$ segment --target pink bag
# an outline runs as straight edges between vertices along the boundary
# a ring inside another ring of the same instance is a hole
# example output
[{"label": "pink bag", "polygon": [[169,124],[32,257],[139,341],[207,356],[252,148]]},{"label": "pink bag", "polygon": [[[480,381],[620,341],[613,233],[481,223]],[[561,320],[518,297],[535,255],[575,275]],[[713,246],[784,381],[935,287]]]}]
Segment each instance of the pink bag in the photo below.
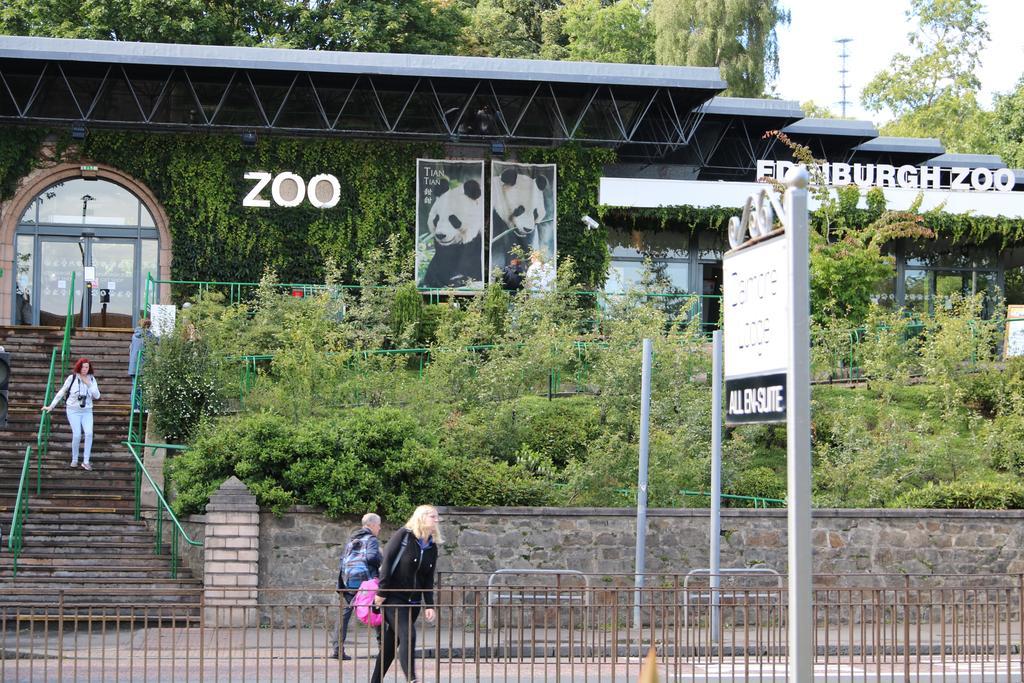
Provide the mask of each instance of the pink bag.
[{"label": "pink bag", "polygon": [[357,619],[368,626],[377,627],[381,625],[383,618],[379,610],[373,611],[374,601],[379,585],[378,579],[374,578],[361,583],[352,603],[354,607]]}]

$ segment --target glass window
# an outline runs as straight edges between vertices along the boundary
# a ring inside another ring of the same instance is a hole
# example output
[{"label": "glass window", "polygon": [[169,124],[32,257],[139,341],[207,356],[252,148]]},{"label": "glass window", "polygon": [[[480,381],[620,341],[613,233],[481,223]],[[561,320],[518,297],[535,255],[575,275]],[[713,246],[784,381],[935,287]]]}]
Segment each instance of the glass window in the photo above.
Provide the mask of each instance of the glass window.
[{"label": "glass window", "polygon": [[886,308],[894,308],[896,303],[896,296],[895,294],[896,278],[887,278],[879,285],[874,295],[872,295],[872,300],[876,303]]},{"label": "glass window", "polygon": [[625,230],[609,227],[608,232],[608,243],[613,257],[628,257],[641,258],[646,255],[655,258],[682,259],[688,258],[688,235],[670,231],[653,231]]},{"label": "glass window", "polygon": [[940,239],[926,242],[913,242],[908,245],[907,254],[907,266],[919,267],[946,268],[953,267],[969,267],[973,264],[970,251],[966,246],[951,245],[948,240]]},{"label": "glass window", "polygon": [[936,272],[935,277],[935,289],[936,305],[948,310],[952,308],[952,299],[954,295],[969,295],[972,291],[972,272],[966,272]]},{"label": "glass window", "polygon": [[34,273],[34,237],[22,235],[17,237],[16,257],[15,307],[13,321],[15,325],[33,325],[32,300]]},{"label": "glass window", "polygon": [[138,226],[140,218],[140,203],[137,197],[126,189],[114,183],[103,180],[88,180],[77,178],[58,183],[45,190],[39,197],[40,208],[39,217],[40,224],[102,225],[115,226]]},{"label": "glass window", "polygon": [[719,232],[711,232],[704,231],[697,233],[698,257],[701,260],[712,260],[721,261],[726,247],[726,234]]},{"label": "glass window", "polygon": [[684,261],[651,260],[649,272],[645,273],[645,264],[643,260],[635,259],[612,259],[605,287],[606,293],[620,293],[632,288],[636,290],[662,290],[684,292],[688,291],[689,277],[689,263]]},{"label": "glass window", "polygon": [[140,202],[141,210],[141,223],[142,227],[149,227],[151,228],[156,227],[154,219],[150,211]]},{"label": "glass window", "polygon": [[20,223],[25,224],[35,224],[37,219],[37,211],[39,200],[37,199],[29,204],[21,218]]},{"label": "glass window", "polygon": [[919,314],[927,314],[929,310],[929,293],[928,271],[907,269],[905,272],[904,282],[905,286],[905,295],[904,304],[907,309]]},{"label": "glass window", "polygon": [[[151,239],[143,239],[141,246],[141,256],[139,276],[140,278],[138,290],[139,294],[139,309],[145,304],[147,275],[151,274],[154,280],[158,280],[160,276],[158,258],[158,241]],[[158,303],[151,299],[149,303]],[[154,296],[155,292],[151,292],[150,297]]]}]

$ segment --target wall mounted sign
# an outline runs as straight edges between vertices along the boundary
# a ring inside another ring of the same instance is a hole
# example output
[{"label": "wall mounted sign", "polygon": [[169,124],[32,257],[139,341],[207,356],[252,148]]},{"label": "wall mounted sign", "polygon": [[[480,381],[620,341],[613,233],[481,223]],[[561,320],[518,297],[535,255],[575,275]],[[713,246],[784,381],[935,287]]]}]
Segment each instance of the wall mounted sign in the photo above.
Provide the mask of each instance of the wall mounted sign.
[{"label": "wall mounted sign", "polygon": [[[924,166],[827,162],[820,167],[827,185],[840,186],[855,184],[860,187],[871,187],[915,189],[945,189],[967,191],[1012,191],[1016,181],[1013,171],[1006,168],[997,169],[962,167],[928,167]],[[756,164],[756,178],[764,177],[782,179],[795,165],[792,161],[758,160]],[[948,184],[943,185],[943,177],[948,173]]]},{"label": "wall mounted sign", "polygon": [[246,207],[269,208],[272,202],[262,195],[270,184],[270,194],[274,203],[282,207],[295,207],[307,199],[312,206],[323,209],[331,208],[337,205],[340,200],[340,184],[337,178],[330,174],[319,174],[310,179],[308,185],[301,176],[291,172],[282,172],[275,175],[262,171],[253,171],[244,173],[244,179],[256,182],[243,200],[242,205]]}]

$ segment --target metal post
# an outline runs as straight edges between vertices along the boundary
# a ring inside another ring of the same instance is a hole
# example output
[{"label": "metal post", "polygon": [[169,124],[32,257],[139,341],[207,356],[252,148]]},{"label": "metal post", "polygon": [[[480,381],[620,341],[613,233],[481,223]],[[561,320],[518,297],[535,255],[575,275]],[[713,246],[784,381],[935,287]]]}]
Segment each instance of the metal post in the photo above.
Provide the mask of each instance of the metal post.
[{"label": "metal post", "polygon": [[635,568],[634,623],[636,627],[641,627],[641,607],[642,589],[644,585],[646,526],[648,474],[650,404],[651,385],[652,339],[643,339],[643,345],[639,457],[637,500],[637,518]]},{"label": "metal post", "polygon": [[807,171],[801,165],[787,177],[788,188],[784,197],[790,278],[788,306],[791,326],[791,341],[787,379],[787,450],[789,643],[789,680],[794,683],[808,683],[813,680],[812,604],[811,489],[810,426],[809,244],[808,240]]},{"label": "metal post", "polygon": [[710,569],[709,586],[711,594],[711,634],[712,642],[718,642],[720,617],[719,597],[720,579],[721,491],[721,447],[722,425],[723,342],[721,330],[715,330],[713,334],[712,397],[712,434],[710,510]]}]

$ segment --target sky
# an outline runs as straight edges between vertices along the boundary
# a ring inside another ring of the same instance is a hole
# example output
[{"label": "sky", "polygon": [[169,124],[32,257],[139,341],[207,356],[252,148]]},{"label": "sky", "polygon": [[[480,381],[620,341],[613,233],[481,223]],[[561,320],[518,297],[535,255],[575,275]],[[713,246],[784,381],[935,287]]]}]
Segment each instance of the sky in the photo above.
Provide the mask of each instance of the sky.
[{"label": "sky", "polygon": [[[775,85],[776,93],[780,98],[804,102],[810,99],[840,115],[840,45],[833,42],[840,38],[851,38],[847,51],[849,116],[883,123],[891,117],[888,113],[867,112],[860,104],[860,95],[865,85],[880,71],[887,68],[893,56],[899,52],[912,54],[906,35],[917,26],[905,16],[910,4],[909,0],[780,0],[791,13],[791,24],[778,30],[780,73]],[[991,41],[983,54],[980,75],[982,86],[980,104],[990,109],[993,94],[1010,91],[1024,72],[1024,0],[983,0]]]}]

